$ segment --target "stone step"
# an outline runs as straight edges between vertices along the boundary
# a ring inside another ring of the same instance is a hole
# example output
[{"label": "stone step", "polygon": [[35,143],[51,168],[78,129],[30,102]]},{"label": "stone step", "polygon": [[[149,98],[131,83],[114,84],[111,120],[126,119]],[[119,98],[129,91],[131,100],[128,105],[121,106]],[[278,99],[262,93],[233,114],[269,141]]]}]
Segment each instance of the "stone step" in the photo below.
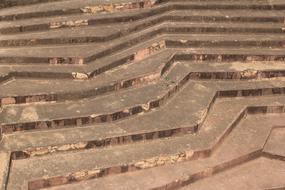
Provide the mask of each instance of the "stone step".
[{"label": "stone step", "polygon": [[[265,77],[279,77],[285,74],[280,70],[263,72],[244,70],[240,72],[214,72],[210,73],[192,72],[188,64],[178,64],[163,78],[162,78],[155,84],[120,92],[106,96],[95,98],[89,98],[85,100],[81,100],[72,102],[68,102],[44,104],[10,106],[4,107],[1,114],[2,118],[2,125],[3,133],[20,130],[24,130],[42,128],[50,128],[73,125],[89,124],[95,122],[102,122],[116,120],[123,117],[149,110],[158,106],[171,95],[176,92],[179,87],[192,78],[196,80],[200,78],[203,79],[224,79],[234,79],[232,78],[241,79],[253,79]],[[2,104],[17,103],[15,97],[10,97],[2,99]],[[45,98],[52,101],[56,100],[56,94],[51,94]],[[121,102],[124,97],[128,97],[129,101],[127,102]],[[99,115],[94,109],[98,106]],[[111,105],[104,103],[106,102],[112,102]],[[85,97],[89,95],[81,95],[81,98]],[[66,110],[68,108],[68,112],[62,110]],[[130,101],[131,98],[135,101]],[[113,104],[116,106],[111,106]]]},{"label": "stone step", "polygon": [[[137,62],[124,65],[103,73],[89,80],[85,78],[81,80],[59,79],[47,78],[49,79],[30,79],[18,77],[10,81],[3,83],[0,88],[0,93],[1,99],[9,97],[14,99],[15,103],[26,103],[38,101],[56,101],[73,100],[100,95],[110,92],[116,91],[121,89],[143,84],[147,84],[159,79],[167,61],[169,56],[169,51],[160,52],[161,55],[157,57],[151,56],[150,58]],[[14,89],[15,85],[19,87],[15,88]]]},{"label": "stone step", "polygon": [[[105,189],[113,189],[116,187],[121,190],[130,189],[162,189],[179,188],[187,186],[181,189],[201,189],[205,188],[204,184],[206,185],[211,184],[206,188],[223,188],[225,184],[230,184],[236,188],[233,189],[244,189],[258,187],[257,189],[268,187],[280,186],[285,183],[280,175],[282,173],[284,162],[263,157],[263,154],[257,153],[253,154],[255,150],[260,150],[264,144],[267,137],[271,138],[270,131],[275,125],[284,125],[284,114],[278,115],[271,114],[271,115],[251,115],[247,117],[237,125],[218,148],[214,151],[210,157],[198,160],[193,160],[156,167],[145,170],[141,170],[117,175],[111,175],[103,178],[86,180],[72,184],[50,188],[48,188],[53,190],[62,189],[76,189],[84,187],[88,189],[96,188]],[[245,183],[235,184],[241,181]],[[208,180],[211,183],[204,183]],[[242,140],[244,143],[238,143]],[[257,123],[259,127],[255,127]],[[259,170],[262,166],[262,171]],[[232,173],[233,169],[236,172]]]},{"label": "stone step", "polygon": [[[10,79],[14,77],[19,78],[55,78],[59,79],[64,78],[76,78],[77,73],[87,76],[88,78],[124,64],[130,63],[134,61],[137,54],[142,56],[137,56],[139,59],[145,59],[154,52],[151,47],[146,44],[142,47],[139,46],[133,50],[133,54],[129,55],[131,51],[127,50],[109,57],[104,58],[97,61],[92,62],[86,67],[59,65],[54,66],[52,65],[46,66],[40,65],[31,65],[33,66],[25,65],[24,67],[19,65],[1,66],[1,80],[5,82],[5,80]],[[222,62],[235,61],[283,61],[283,50],[270,50],[262,48],[256,49],[248,48],[228,49],[230,48],[224,49],[191,48],[190,50],[176,49],[170,50],[171,49],[161,50],[165,56],[160,56],[157,58],[168,61],[174,60],[179,61],[185,60],[214,61]],[[157,43],[153,42],[156,48]],[[160,53],[156,55],[161,55]]]},{"label": "stone step", "polygon": [[[231,97],[267,96],[284,94],[284,85],[282,81],[268,82],[253,82],[249,83],[236,81],[231,83],[227,82],[221,82],[216,85],[212,82],[190,83],[184,88],[165,105],[156,110],[155,109],[150,113],[140,114],[129,120],[120,120],[115,123],[110,123],[91,125],[87,125],[83,127],[61,129],[67,135],[62,139],[56,140],[57,130],[39,131],[28,133],[16,133],[6,136],[7,138],[12,140],[11,143],[9,141],[4,143],[5,149],[21,150],[20,145],[29,144],[23,147],[30,147],[43,146],[46,142],[46,146],[55,146],[54,142],[61,145],[73,144],[71,143],[78,137],[71,134],[81,134],[79,140],[74,142],[76,144],[88,144],[92,147],[98,147],[107,145],[112,142],[116,144],[124,143],[124,141],[118,141],[114,139],[126,137],[124,139],[131,138],[132,135],[141,135],[149,133],[153,130],[157,132],[167,130],[173,130],[177,128],[177,133],[180,135],[184,128],[187,131],[192,131],[187,128],[189,128],[195,131],[203,121],[208,112],[215,103],[216,98]],[[37,135],[39,135],[39,140],[33,144],[28,137],[30,135],[34,136],[33,140],[35,140]],[[190,89],[207,93],[203,96],[198,97],[198,93],[190,91],[192,90]],[[160,139],[168,135],[175,135],[176,133],[166,133],[161,132]],[[133,141],[145,139],[143,137],[135,139],[134,137]],[[40,142],[43,138],[50,139],[41,143]],[[186,112],[190,116],[187,118],[183,117]],[[194,107],[182,107],[188,104]],[[196,100],[195,105],[190,103]],[[97,140],[94,135],[94,134],[98,134]],[[18,139],[21,139],[20,143],[17,143]],[[158,138],[154,134],[153,138]],[[179,120],[175,120],[174,118],[179,118]],[[128,140],[125,142],[133,142]],[[90,133],[90,130],[95,132]],[[93,142],[95,145],[91,146]],[[188,96],[187,103],[186,100]],[[175,109],[170,108],[175,107]],[[106,134],[107,136],[103,138]]]},{"label": "stone step", "polygon": [[[120,37],[129,35],[131,33],[135,32],[140,31],[140,25],[145,25],[145,22],[140,22],[139,24],[133,25],[129,28],[125,25],[120,24],[118,27],[114,26],[110,27],[110,26],[101,27],[95,26],[80,28],[82,27],[77,27],[70,31],[70,28],[34,33],[26,33],[15,35],[6,35],[2,37],[2,41],[0,37],[0,46],[26,46],[37,45],[60,44],[86,43],[103,42],[109,41]],[[212,23],[175,22],[164,22],[161,24],[152,26],[154,30],[158,30],[157,35],[166,34],[176,34],[183,33],[181,34],[189,33],[197,35],[198,34],[208,33],[213,34],[217,33],[244,34],[258,34],[260,33],[264,35],[273,33],[280,34],[284,34],[283,24],[267,23]],[[113,27],[116,27],[116,30],[114,31]]]},{"label": "stone step", "polygon": [[[91,30],[93,31],[92,35],[96,34],[98,40],[103,38],[103,36],[115,37],[127,33],[132,32],[156,25],[165,22],[189,22],[197,25],[200,22],[228,24],[232,23],[238,25],[238,23],[243,23],[250,26],[250,22],[258,27],[258,23],[267,23],[267,26],[282,26],[284,16],[284,12],[278,11],[242,10],[193,10],[189,11],[181,10],[177,10],[147,17],[135,19],[131,16],[129,20],[122,15],[114,16],[113,20],[106,15],[105,18],[99,18],[89,15],[81,16],[81,15],[65,17],[46,18],[42,19],[33,19],[32,23],[25,21],[3,22],[0,28],[0,32],[4,34],[9,34],[14,33],[19,34],[19,32],[24,32],[21,36],[30,35],[25,32],[30,32],[42,31],[39,35],[44,35],[44,29],[45,30],[49,31],[52,36],[72,28],[73,30],[68,32],[78,31],[80,35],[79,29],[83,29],[87,32]],[[115,31],[110,29],[110,24],[115,27]],[[105,33],[101,33],[103,29]]]},{"label": "stone step", "polygon": [[[162,52],[160,57],[159,55],[153,56],[139,63],[133,63],[99,75],[95,78],[88,80],[69,80],[65,79],[61,80],[41,79],[15,79],[0,86],[0,96],[2,101],[2,105],[49,101],[57,101],[74,100],[89,97],[93,97],[107,93],[130,87],[154,82],[162,77],[163,70],[168,64],[168,52]],[[245,63],[240,62],[202,63],[198,62],[174,60],[169,67],[176,67],[178,63],[186,72],[187,70],[190,80],[221,79],[219,80],[234,79],[258,79],[280,77],[284,77],[285,67],[282,62],[271,63],[269,62],[257,62],[253,64],[249,62]],[[165,79],[170,79],[166,74]]]},{"label": "stone step", "polygon": [[3,0],[3,2],[1,2],[0,7],[1,8],[5,8],[17,6],[29,5],[41,3],[53,2],[60,1],[64,1],[62,0]]},{"label": "stone step", "polygon": [[[209,128],[210,126],[201,127],[201,132],[196,136],[190,135],[162,140],[153,141],[136,144],[120,146],[116,146],[103,149],[93,150],[87,150],[78,152],[62,153],[58,154],[13,161],[8,189],[17,189],[29,186],[29,189],[35,189],[70,183],[74,181],[79,181],[91,178],[120,173],[150,168],[168,163],[172,163],[181,162],[199,156],[196,154],[207,156],[205,153],[208,149],[215,150],[209,158],[195,161],[192,163],[208,163],[207,166],[214,166],[218,163],[225,163],[220,166],[227,168],[242,163],[259,156],[265,142],[270,132],[270,126],[266,125],[260,130],[260,125],[247,124],[248,127],[238,128],[239,124],[231,120],[234,118],[229,115],[219,122],[224,123],[217,128]],[[259,104],[261,98],[256,98],[249,101],[243,101],[243,99],[238,99],[236,103],[240,105],[238,109],[231,114],[239,115],[236,111],[244,108],[244,106]],[[232,100],[221,101],[221,108],[217,101],[216,108],[225,109],[222,105],[233,106],[228,103],[234,101]],[[220,130],[226,130],[226,138],[221,141],[216,141],[222,138]],[[284,122],[283,116],[272,120],[279,124]],[[242,136],[245,140],[249,143],[242,143],[246,146],[240,146],[239,141]],[[250,126],[259,127],[258,133],[251,129]],[[257,117],[254,122],[263,121],[262,124],[267,123]],[[208,135],[207,142],[196,139],[198,138],[205,139]],[[230,118],[228,125],[225,118]],[[281,104],[283,97],[277,101]],[[270,98],[263,98],[271,102]],[[46,176],[43,180],[40,176]],[[214,144],[218,147],[213,149]],[[249,130],[247,133],[242,130]],[[215,110],[215,114],[220,113]],[[262,104],[266,105],[265,101]],[[80,165],[78,160],[81,160]],[[185,162],[184,164],[192,162]]]},{"label": "stone step", "polygon": [[0,20],[6,20],[27,19],[31,18],[53,16],[86,13],[98,14],[99,13],[111,13],[120,11],[133,10],[133,12],[138,11],[135,9],[147,9],[148,14],[155,14],[155,12],[163,12],[168,10],[189,8],[196,9],[250,9],[273,10],[284,10],[284,2],[278,0],[270,1],[270,3],[267,1],[219,1],[192,1],[188,2],[182,1],[171,1],[164,3],[162,0],[161,6],[159,2],[146,0],[140,4],[138,1],[134,1],[128,5],[128,3],[124,4],[121,0],[122,3],[111,4],[109,3],[103,3],[103,8],[101,2],[96,1],[92,0],[87,0],[83,1],[69,1],[57,2],[45,4],[33,5],[19,8],[19,7],[12,8],[0,11]]},{"label": "stone step", "polygon": [[4,48],[0,49],[0,63],[4,64],[75,64],[82,65],[91,62],[100,58],[106,57],[123,50],[134,47],[139,47],[143,50],[148,47],[154,51],[165,48],[207,48],[205,47],[214,48],[212,47],[221,48],[232,48],[236,47],[245,48],[251,48],[257,51],[259,50],[254,47],[263,48],[268,48],[269,51],[274,51],[274,49],[283,48],[283,35],[265,36],[261,39],[259,35],[245,35],[215,34],[194,35],[184,34],[179,35],[177,34],[171,34],[163,35],[159,37],[153,38],[152,34],[148,34],[146,29],[143,34],[141,33],[118,39],[111,43],[106,44],[102,43],[96,44],[85,44],[69,46],[61,46],[57,45],[40,47],[34,46],[35,47]]}]

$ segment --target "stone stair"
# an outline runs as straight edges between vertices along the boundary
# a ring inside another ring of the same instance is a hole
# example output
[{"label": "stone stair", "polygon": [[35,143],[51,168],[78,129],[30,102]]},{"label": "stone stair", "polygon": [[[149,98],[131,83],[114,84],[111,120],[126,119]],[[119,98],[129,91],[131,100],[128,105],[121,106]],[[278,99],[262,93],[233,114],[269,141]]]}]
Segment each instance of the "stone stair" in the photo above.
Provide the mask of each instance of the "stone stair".
[{"label": "stone stair", "polygon": [[183,189],[285,189],[285,129],[285,2],[281,0],[105,0],[6,0],[0,3],[0,119],[1,131],[0,154],[0,190],[31,190],[124,189],[128,190],[139,189],[166,190]]}]

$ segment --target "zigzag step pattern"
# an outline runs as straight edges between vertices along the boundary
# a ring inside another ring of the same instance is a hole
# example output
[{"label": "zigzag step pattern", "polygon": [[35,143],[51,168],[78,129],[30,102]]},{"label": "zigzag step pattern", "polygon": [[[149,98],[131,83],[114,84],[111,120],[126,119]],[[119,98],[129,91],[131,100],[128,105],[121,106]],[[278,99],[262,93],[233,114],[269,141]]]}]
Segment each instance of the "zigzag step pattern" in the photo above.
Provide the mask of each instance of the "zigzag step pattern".
[{"label": "zigzag step pattern", "polygon": [[4,0],[0,5],[0,170],[0,190],[39,190],[116,189],[120,190],[141,189],[163,190],[188,189],[272,189],[285,189],[285,147],[285,4],[283,0],[106,0]]}]

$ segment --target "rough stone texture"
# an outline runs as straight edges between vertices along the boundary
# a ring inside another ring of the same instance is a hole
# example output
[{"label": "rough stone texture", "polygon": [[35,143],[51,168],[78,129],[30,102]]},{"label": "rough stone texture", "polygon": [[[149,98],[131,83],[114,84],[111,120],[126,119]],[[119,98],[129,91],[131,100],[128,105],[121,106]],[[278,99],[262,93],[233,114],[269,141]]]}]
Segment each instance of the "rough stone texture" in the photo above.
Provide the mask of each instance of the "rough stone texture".
[{"label": "rough stone texture", "polygon": [[0,126],[0,190],[33,190],[124,189],[128,190],[139,189],[237,189],[284,189],[285,167],[285,37],[284,32],[285,4],[282,0],[103,0],[4,0],[0,6]]}]

